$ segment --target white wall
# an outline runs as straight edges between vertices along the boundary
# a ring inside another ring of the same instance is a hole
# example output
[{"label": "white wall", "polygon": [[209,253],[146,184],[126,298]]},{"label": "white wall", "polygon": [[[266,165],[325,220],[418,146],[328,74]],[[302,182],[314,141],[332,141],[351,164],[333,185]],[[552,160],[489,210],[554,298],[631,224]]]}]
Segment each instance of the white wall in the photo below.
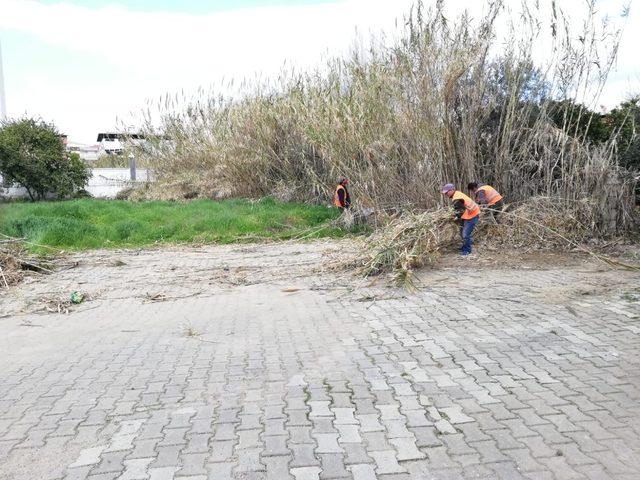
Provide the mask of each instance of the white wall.
[{"label": "white wall", "polygon": [[[130,182],[130,172],[128,168],[94,168],[87,186],[85,188],[93,197],[100,198],[115,198],[118,192],[136,183],[145,182],[149,179],[147,169],[136,169],[136,182]],[[0,187],[0,199],[14,199],[29,198],[26,189],[20,187],[4,188]],[[0,186],[2,180],[0,176]]]}]

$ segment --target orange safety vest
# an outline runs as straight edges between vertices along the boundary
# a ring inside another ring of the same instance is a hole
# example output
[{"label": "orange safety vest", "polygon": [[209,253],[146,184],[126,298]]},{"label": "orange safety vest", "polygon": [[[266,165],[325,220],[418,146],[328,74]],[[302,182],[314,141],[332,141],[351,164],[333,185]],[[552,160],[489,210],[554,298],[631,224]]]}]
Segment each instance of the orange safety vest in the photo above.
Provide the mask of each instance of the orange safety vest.
[{"label": "orange safety vest", "polygon": [[488,206],[491,206],[495,204],[503,198],[499,192],[489,185],[485,185],[478,188],[478,190],[482,190],[485,192],[485,196]]},{"label": "orange safety vest", "polygon": [[452,200],[454,201],[459,200],[463,200],[464,204],[465,210],[460,219],[469,220],[479,215],[480,213],[480,209],[478,205],[469,197],[463,193],[459,191],[455,191]]},{"label": "orange safety vest", "polygon": [[343,185],[338,185],[335,192],[333,200],[334,207],[335,206],[339,208],[343,207],[343,206],[340,201],[338,193],[340,189],[345,190],[345,202],[346,200],[346,190]]}]

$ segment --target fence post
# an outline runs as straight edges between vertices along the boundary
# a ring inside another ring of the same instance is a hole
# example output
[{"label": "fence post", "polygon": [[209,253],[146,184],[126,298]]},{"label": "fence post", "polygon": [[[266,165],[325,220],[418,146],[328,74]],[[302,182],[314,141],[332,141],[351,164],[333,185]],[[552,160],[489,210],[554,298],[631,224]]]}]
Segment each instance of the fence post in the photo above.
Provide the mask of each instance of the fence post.
[{"label": "fence post", "polygon": [[128,161],[130,173],[130,180],[135,182],[136,178],[136,169],[135,156],[131,152],[128,157]]}]

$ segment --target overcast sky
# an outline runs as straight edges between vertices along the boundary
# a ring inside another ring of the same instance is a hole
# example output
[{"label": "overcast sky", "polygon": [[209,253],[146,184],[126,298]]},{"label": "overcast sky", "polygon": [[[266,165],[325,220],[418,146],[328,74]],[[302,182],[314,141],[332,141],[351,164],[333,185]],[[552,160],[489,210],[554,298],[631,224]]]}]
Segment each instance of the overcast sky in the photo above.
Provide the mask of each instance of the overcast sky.
[{"label": "overcast sky", "polygon": [[[259,71],[265,78],[277,74],[285,62],[305,69],[315,65],[323,58],[349,51],[357,35],[365,39],[373,32],[394,32],[397,19],[408,12],[414,0],[68,0],[63,2],[51,0],[0,0],[0,39],[4,61],[7,108],[10,117],[37,116],[54,123],[74,141],[93,144],[99,131],[112,130],[116,125],[116,118],[127,119],[144,107],[147,99],[156,99],[166,92],[193,91],[199,86],[219,85],[223,79],[251,77]],[[636,53],[640,38],[640,15],[632,5],[616,70],[611,77],[600,103],[610,108],[631,94],[640,92],[640,56]],[[625,0],[600,0],[599,8],[603,15],[619,20]],[[453,10],[468,8],[477,13],[484,1],[478,0],[448,0]],[[585,0],[564,0],[557,2],[569,11],[582,5]]]}]

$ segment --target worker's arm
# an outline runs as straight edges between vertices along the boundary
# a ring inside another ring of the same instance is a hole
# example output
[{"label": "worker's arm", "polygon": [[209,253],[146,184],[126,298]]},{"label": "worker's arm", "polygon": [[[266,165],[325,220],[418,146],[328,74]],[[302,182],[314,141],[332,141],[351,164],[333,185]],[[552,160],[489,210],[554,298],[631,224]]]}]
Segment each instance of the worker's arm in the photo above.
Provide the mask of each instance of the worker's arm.
[{"label": "worker's arm", "polygon": [[340,205],[344,207],[345,205],[345,190],[341,188],[341,189],[338,190],[338,197]]},{"label": "worker's arm", "polygon": [[464,202],[463,200],[458,200],[454,201],[453,205],[455,212],[455,218],[456,220],[460,220],[465,211]]},{"label": "worker's arm", "polygon": [[488,203],[486,197],[484,190],[478,190],[476,193],[476,202],[480,205],[485,205]]}]

